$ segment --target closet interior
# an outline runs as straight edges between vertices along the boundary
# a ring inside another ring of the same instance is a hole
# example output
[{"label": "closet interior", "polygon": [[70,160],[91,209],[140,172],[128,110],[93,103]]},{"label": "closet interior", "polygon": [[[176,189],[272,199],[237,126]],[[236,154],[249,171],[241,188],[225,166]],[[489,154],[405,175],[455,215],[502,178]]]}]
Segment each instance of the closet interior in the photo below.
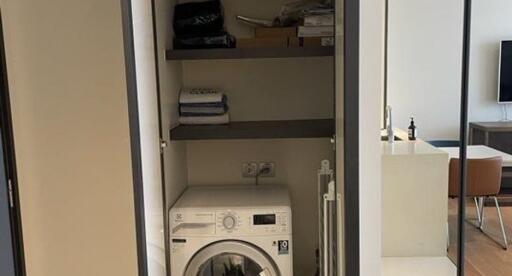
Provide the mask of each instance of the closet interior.
[{"label": "closet interior", "polygon": [[[176,0],[155,0],[154,7],[159,86],[160,113],[162,136],[168,146],[163,149],[164,201],[166,210],[170,209],[187,187],[215,185],[256,185],[255,177],[242,177],[242,164],[249,162],[270,162],[274,164],[274,177],[259,177],[259,185],[285,185],[290,191],[293,227],[293,262],[296,275],[315,275],[317,268],[317,254],[319,231],[318,204],[318,173],[322,160],[329,160],[333,168],[335,163],[335,146],[333,139],[336,130],[335,81],[335,46],[252,48],[201,49],[173,49],[174,36],[173,21]],[[223,92],[228,98],[230,123],[221,125],[188,125],[180,124],[179,96],[183,88],[212,88]],[[237,21],[236,15],[270,19],[279,14],[282,5],[290,0],[222,0],[225,29],[238,40],[254,37],[254,28]],[[166,240],[166,256],[170,254],[169,244]],[[166,233],[169,222],[166,216]]]}]

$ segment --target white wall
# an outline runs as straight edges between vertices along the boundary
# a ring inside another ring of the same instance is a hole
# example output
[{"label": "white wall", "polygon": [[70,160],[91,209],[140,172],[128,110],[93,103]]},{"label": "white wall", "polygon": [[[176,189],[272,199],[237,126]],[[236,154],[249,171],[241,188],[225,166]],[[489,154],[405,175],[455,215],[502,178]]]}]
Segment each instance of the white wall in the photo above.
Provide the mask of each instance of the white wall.
[{"label": "white wall", "polygon": [[[420,137],[427,139],[458,138],[460,99],[460,72],[462,49],[462,17],[463,7],[461,1],[428,0],[390,0],[389,63],[389,77],[388,96],[389,102],[394,108],[394,120],[397,126],[404,128],[408,126],[408,117],[413,114],[417,120]],[[497,88],[499,49],[499,41],[512,39],[512,2],[507,0],[474,0],[473,4],[472,17],[470,75],[469,84],[469,121],[498,121],[502,119],[502,107],[497,104]]]},{"label": "white wall", "polygon": [[[426,140],[437,139],[453,139],[458,137],[460,112],[460,93],[462,46],[462,23],[463,1],[453,0],[389,0],[388,73],[388,104],[393,107],[393,117],[395,126],[404,129],[408,127],[411,115],[415,117],[419,137]],[[488,1],[482,0],[480,5],[484,6],[495,1]]]},{"label": "white wall", "polygon": [[83,276],[138,275],[129,132],[120,1],[93,0],[13,1],[0,1],[4,23],[7,59],[14,125],[27,276]]},{"label": "white wall", "polygon": [[361,0],[360,5],[360,55],[359,100],[360,118],[359,127],[360,143],[359,147],[360,157],[359,163],[360,169],[360,199],[360,276],[366,276],[381,275],[381,164],[380,135],[379,131],[381,122],[380,103],[380,96],[383,91],[384,54],[384,1],[378,0]]},{"label": "white wall", "polygon": [[[474,0],[473,5],[471,37],[471,51],[470,72],[469,95],[469,121],[498,121],[502,119],[501,106],[497,104],[497,82],[498,76],[499,42],[502,40],[512,40],[512,1],[506,0]],[[511,113],[509,108],[509,118],[511,118]]]}]

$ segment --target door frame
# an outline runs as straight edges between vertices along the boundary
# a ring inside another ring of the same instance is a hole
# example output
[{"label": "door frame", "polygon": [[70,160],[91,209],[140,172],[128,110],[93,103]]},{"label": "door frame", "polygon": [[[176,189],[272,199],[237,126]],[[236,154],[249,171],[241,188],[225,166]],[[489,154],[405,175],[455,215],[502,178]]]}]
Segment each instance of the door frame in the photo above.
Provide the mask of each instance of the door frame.
[{"label": "door frame", "polygon": [[344,275],[356,276],[360,275],[360,213],[359,190],[360,183],[359,174],[360,169],[359,162],[359,130],[360,126],[359,115],[359,79],[360,29],[360,0],[344,0],[344,64],[343,73],[344,101],[343,105],[344,121],[344,165],[343,201],[344,217],[343,231],[344,249]]},{"label": "door frame", "polygon": [[460,127],[460,132],[459,136],[461,141],[459,155],[460,164],[459,169],[459,187],[458,208],[458,236],[457,259],[457,276],[465,276],[465,251],[466,245],[465,241],[466,237],[465,225],[466,207],[466,195],[467,173],[467,155],[468,133],[468,110],[469,88],[470,53],[471,33],[471,22],[472,0],[464,0],[463,25],[463,40],[462,44],[463,48],[462,56],[461,85]]},{"label": "door frame", "polygon": [[[15,149],[11,108],[10,94],[9,90],[6,57],[4,36],[3,27],[3,18],[1,10],[0,12],[0,100],[0,125],[5,127],[0,132],[1,136],[4,156],[0,156],[0,158],[4,158],[7,179],[10,180],[12,206],[10,209],[10,223],[13,246],[13,253],[15,269],[16,276],[26,276],[25,258],[23,240],[22,224],[19,195],[19,189],[17,175]],[[9,191],[9,183],[6,189]]]},{"label": "door frame", "polygon": [[134,201],[135,229],[137,249],[138,271],[138,276],[148,276],[148,271],[147,246],[145,226],[145,207],[143,189],[142,162],[141,153],[141,144],[139,118],[137,83],[133,28],[132,5],[131,0],[120,0],[121,7],[122,21],[123,39],[125,62],[125,68],[127,91],[127,96],[129,123],[131,152],[132,160],[132,173]]}]

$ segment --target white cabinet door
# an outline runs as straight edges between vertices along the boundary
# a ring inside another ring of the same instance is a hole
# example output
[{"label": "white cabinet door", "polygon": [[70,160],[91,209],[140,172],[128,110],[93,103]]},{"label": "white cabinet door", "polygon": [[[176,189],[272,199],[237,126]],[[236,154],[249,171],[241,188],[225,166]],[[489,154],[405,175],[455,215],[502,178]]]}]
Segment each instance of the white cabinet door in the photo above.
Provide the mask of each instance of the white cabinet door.
[{"label": "white cabinet door", "polygon": [[165,256],[163,200],[161,157],[160,129],[158,104],[157,77],[155,54],[152,5],[151,1],[139,0],[132,0],[131,4],[133,31],[133,35],[137,96],[138,121],[139,125],[141,170],[143,187],[145,242],[147,258],[147,270],[149,276],[166,276],[166,260]]}]

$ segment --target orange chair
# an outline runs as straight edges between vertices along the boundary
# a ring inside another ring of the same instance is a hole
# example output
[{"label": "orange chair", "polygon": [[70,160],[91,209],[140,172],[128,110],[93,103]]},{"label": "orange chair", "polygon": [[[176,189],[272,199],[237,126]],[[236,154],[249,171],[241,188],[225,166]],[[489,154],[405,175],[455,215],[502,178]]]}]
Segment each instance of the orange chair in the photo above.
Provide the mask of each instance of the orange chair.
[{"label": "orange chair", "polygon": [[[466,196],[474,198],[477,208],[477,215],[479,223],[478,228],[483,231],[484,215],[484,203],[487,198],[493,198],[496,206],[504,242],[503,248],[506,250],[508,246],[508,242],[502,217],[500,208],[498,203],[497,196],[501,188],[502,168],[502,157],[494,157],[496,158],[476,159],[467,159],[467,167]],[[449,197],[457,197],[459,193],[460,178],[459,177],[459,158],[451,158],[449,166]]]}]

